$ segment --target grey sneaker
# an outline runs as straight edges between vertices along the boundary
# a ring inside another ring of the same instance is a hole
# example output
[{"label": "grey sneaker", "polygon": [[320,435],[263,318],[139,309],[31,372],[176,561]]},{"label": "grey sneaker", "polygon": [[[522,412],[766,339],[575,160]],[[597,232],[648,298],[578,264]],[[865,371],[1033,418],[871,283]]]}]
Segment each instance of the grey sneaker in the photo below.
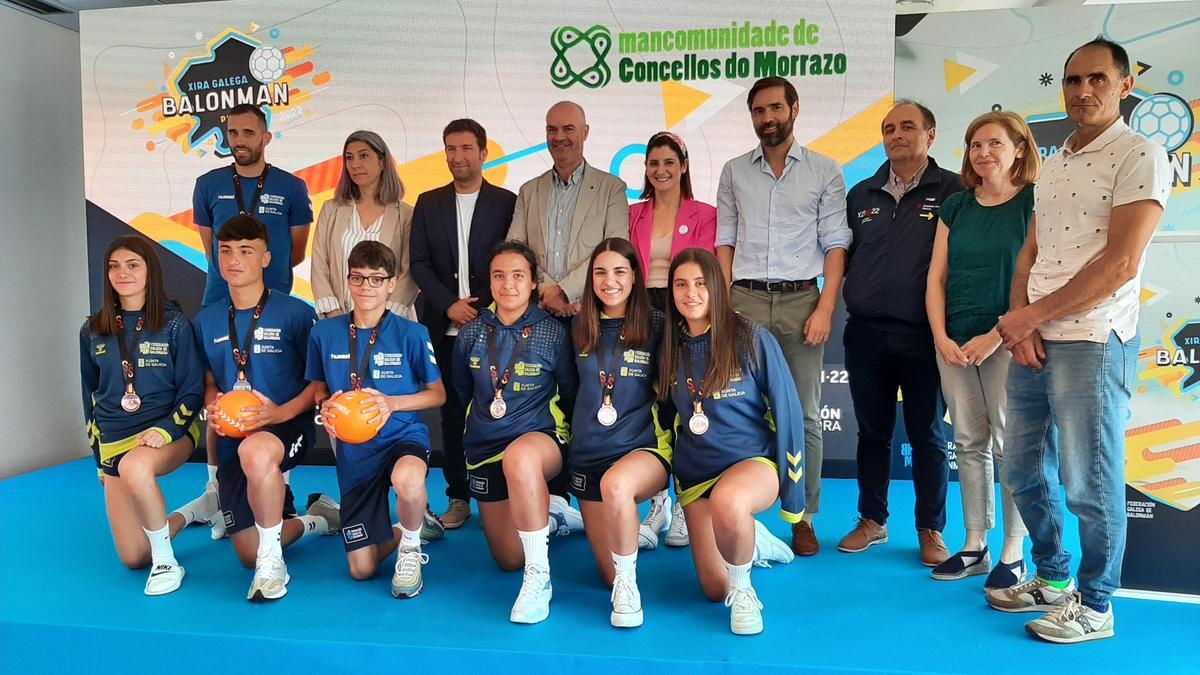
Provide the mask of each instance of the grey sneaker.
[{"label": "grey sneaker", "polygon": [[340,513],[340,504],[324,493],[312,493],[308,495],[305,514],[309,516],[318,516],[324,518],[329,526],[325,534],[330,536],[335,535],[340,535],[341,524]]},{"label": "grey sneaker", "polygon": [[661,534],[667,531],[671,523],[671,499],[668,492],[664,490],[652,498],[649,510],[639,529],[639,549],[648,550],[653,550],[657,548]]},{"label": "grey sneaker", "polygon": [[393,597],[398,599],[411,598],[419,594],[423,588],[422,565],[428,562],[428,556],[422,553],[418,548],[406,547],[399,550],[391,583],[391,592]]},{"label": "grey sneaker", "polygon": [[998,610],[1008,612],[1045,612],[1053,610],[1066,603],[1075,590],[1075,581],[1071,580],[1065,589],[1059,590],[1035,576],[1024,582],[1011,587],[986,591],[985,598],[991,607]]},{"label": "grey sneaker", "polygon": [[1111,604],[1106,612],[1102,613],[1082,604],[1079,594],[1074,593],[1069,595],[1064,603],[1040,618],[1026,624],[1025,628],[1030,634],[1048,641],[1063,644],[1070,644],[1109,638],[1114,635],[1114,616]]},{"label": "grey sneaker", "polygon": [[426,542],[443,539],[445,535],[445,526],[440,518],[432,511],[431,507],[427,503],[420,533],[420,538]]},{"label": "grey sneaker", "polygon": [[685,547],[689,545],[690,541],[686,522],[682,505],[676,502],[673,509],[670,528],[666,535],[664,543],[669,547]]}]

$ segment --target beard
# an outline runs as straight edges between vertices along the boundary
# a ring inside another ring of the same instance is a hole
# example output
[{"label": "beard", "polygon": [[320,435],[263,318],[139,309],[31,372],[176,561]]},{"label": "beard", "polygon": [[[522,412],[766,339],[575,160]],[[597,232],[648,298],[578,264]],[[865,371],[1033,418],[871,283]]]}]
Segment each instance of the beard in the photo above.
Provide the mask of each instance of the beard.
[{"label": "beard", "polygon": [[769,133],[764,133],[765,124],[755,128],[755,133],[764,144],[773,147],[778,146],[791,137],[793,130],[795,117],[790,114],[786,121],[777,124],[775,132]]},{"label": "beard", "polygon": [[260,161],[263,153],[261,147],[256,149],[245,146],[238,146],[243,147],[250,152],[243,157],[238,155],[237,153],[233,153],[233,156],[235,163],[241,166],[251,166]]}]

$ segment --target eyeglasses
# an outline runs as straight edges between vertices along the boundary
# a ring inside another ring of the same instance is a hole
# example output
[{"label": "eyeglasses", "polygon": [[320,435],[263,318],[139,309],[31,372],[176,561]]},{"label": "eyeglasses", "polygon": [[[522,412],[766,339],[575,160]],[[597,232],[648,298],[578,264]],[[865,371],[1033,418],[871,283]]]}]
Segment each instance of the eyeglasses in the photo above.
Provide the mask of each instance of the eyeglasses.
[{"label": "eyeglasses", "polygon": [[392,276],[367,276],[355,274],[349,274],[347,278],[349,284],[354,287],[361,287],[366,282],[372,288],[381,288],[385,282],[395,277]]}]

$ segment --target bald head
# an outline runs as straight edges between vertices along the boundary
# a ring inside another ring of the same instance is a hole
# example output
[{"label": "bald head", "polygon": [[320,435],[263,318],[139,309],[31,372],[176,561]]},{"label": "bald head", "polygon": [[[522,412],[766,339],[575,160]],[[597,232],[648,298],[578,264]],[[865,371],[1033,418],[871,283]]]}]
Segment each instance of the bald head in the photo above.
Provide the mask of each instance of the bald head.
[{"label": "bald head", "polygon": [[588,128],[583,108],[572,101],[562,101],[553,105],[548,111],[546,117],[546,139],[548,148],[560,177],[567,179],[583,162],[584,143],[588,135]]}]

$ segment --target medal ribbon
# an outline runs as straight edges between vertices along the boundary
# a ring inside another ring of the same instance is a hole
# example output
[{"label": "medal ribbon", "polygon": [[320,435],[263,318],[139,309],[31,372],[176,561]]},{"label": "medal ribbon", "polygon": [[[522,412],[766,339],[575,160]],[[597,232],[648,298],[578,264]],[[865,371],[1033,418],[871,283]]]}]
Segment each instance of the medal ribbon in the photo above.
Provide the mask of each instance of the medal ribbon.
[{"label": "medal ribbon", "polygon": [[502,391],[507,385],[511,378],[514,366],[523,354],[527,346],[533,329],[528,326],[522,330],[521,336],[505,369],[502,376],[498,375],[496,364],[499,358],[495,335],[496,331],[495,326],[487,325],[487,334],[489,369],[494,391],[495,398],[502,398]]},{"label": "medal ribbon", "polygon": [[236,338],[237,333],[235,318],[237,311],[231,300],[228,318],[228,337],[234,361],[238,369],[237,380],[247,381],[250,368],[249,359],[249,352],[255,330],[264,310],[270,294],[270,289],[265,288],[254,310],[246,335],[239,349]]},{"label": "medal ribbon", "polygon": [[385,310],[379,322],[372,328],[366,348],[361,360],[358,359],[357,338],[358,329],[352,321],[349,328],[350,376],[351,385],[354,390],[360,390],[366,380],[370,364],[370,357],[377,340],[380,327],[386,318],[389,311]]}]

